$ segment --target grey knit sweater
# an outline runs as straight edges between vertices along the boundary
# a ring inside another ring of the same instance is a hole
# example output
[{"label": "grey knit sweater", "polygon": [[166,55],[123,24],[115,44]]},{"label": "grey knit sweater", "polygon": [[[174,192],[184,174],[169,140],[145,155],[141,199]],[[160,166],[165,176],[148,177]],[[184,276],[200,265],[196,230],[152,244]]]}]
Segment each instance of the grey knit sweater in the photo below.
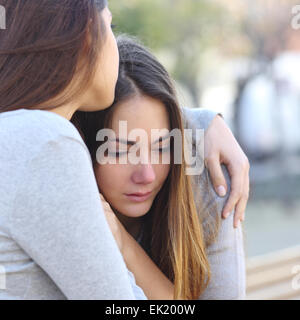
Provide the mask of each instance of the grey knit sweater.
[{"label": "grey knit sweater", "polygon": [[[69,121],[51,112],[25,109],[0,114],[0,299],[143,299],[142,290],[135,285],[133,275],[129,273],[104,216],[88,151],[76,129]],[[232,226],[232,217],[221,222],[217,240],[208,247],[213,279],[201,299],[220,298],[232,299],[243,298],[245,289],[244,260],[241,229],[234,230]],[[220,198],[214,193],[206,169],[196,180],[195,192],[200,192],[201,206],[205,205],[207,210],[201,209],[204,226],[210,226],[210,217],[218,217],[226,198]],[[215,114],[205,110],[186,110],[186,117],[189,126],[207,127]]]}]

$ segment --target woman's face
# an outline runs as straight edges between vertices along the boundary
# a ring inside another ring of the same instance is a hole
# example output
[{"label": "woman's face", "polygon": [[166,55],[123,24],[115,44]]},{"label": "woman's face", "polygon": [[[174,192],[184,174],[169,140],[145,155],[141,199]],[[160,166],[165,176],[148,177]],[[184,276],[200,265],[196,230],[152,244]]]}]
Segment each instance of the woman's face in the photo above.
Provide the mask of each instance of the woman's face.
[{"label": "woman's face", "polygon": [[105,26],[106,34],[105,40],[100,49],[97,68],[92,85],[84,97],[82,105],[85,105],[79,109],[82,111],[95,111],[105,109],[113,103],[114,99],[116,82],[118,78],[119,62],[119,54],[116,40],[111,28],[112,19],[112,15],[107,6],[100,13]]},{"label": "woman's face", "polygon": [[[161,159],[164,152],[169,153],[170,140],[169,138],[151,145],[151,129],[166,129],[170,131],[170,126],[168,114],[164,105],[159,100],[144,96],[137,96],[119,104],[114,111],[112,122],[112,130],[116,133],[116,138],[121,140],[126,139],[119,130],[119,121],[127,121],[127,134],[134,129],[143,129],[147,134],[148,142],[140,140],[139,142],[140,150],[148,149],[148,153],[141,151],[139,156],[144,162],[137,164],[120,164],[117,158],[117,164],[107,164],[101,165],[97,163],[95,170],[96,177],[99,189],[111,206],[120,213],[128,217],[139,217],[145,214],[149,211],[156,196],[163,185],[168,175],[170,168],[170,164],[163,164],[161,160],[158,164],[151,164],[151,152],[158,152],[157,156]],[[127,157],[132,146],[128,144],[124,142],[112,142],[118,151],[124,154],[119,156],[119,161],[123,157]],[[166,151],[159,150],[166,149]]]}]

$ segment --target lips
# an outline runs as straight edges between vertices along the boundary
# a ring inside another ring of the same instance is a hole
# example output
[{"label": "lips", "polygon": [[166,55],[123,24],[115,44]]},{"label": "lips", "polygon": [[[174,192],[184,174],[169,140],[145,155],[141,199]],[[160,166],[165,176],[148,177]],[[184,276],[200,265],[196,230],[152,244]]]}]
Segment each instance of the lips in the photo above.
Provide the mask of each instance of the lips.
[{"label": "lips", "polygon": [[128,199],[135,202],[141,202],[145,201],[151,196],[152,192],[151,190],[150,192],[144,193],[139,193],[125,194]]}]

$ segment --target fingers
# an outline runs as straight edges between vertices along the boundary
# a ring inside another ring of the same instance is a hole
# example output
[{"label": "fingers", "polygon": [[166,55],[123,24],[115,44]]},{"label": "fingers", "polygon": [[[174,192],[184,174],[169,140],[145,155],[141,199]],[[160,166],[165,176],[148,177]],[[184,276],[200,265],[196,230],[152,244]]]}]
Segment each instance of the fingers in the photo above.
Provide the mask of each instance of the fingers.
[{"label": "fingers", "polygon": [[237,165],[233,168],[228,165],[229,171],[231,178],[232,183],[231,192],[228,200],[223,210],[223,218],[227,218],[230,213],[235,209],[234,225],[237,226],[239,220],[244,221],[245,217],[245,212],[249,196],[249,166],[247,162],[245,162],[245,166],[243,167]]},{"label": "fingers", "polygon": [[237,203],[241,197],[243,189],[244,177],[244,175],[238,174],[241,172],[235,167],[231,168],[228,164],[229,173],[231,177],[231,190],[228,201],[227,202],[223,210],[223,217],[226,218],[229,216],[230,212],[232,212],[234,209]]},{"label": "fingers", "polygon": [[105,200],[104,196],[100,193],[100,196],[102,204],[104,211],[105,215],[106,214],[112,213],[112,210],[109,203]]},{"label": "fingers", "polygon": [[[242,172],[244,172],[244,176],[239,174],[241,170],[237,165],[231,171],[231,175],[232,183],[231,192],[228,200],[224,208],[223,213],[223,217],[227,218],[231,212],[235,209],[234,218],[234,227],[237,228],[240,221],[244,221],[245,217],[245,211],[248,199],[249,187],[249,178],[248,171],[246,167],[242,169]],[[205,161],[208,169],[215,189],[217,193],[221,196],[226,196],[227,185],[221,166],[219,159],[216,157],[207,157]]]},{"label": "fingers", "polygon": [[220,197],[224,197],[226,195],[227,191],[227,184],[222,170],[220,161],[218,157],[216,156],[210,156],[205,159],[205,163],[208,170],[210,174],[214,188],[216,192]]},{"label": "fingers", "polygon": [[102,194],[100,192],[100,196],[102,204],[104,209],[106,208],[108,203],[107,202]]},{"label": "fingers", "polygon": [[247,204],[249,197],[250,182],[249,181],[249,174],[247,174],[245,180],[245,190],[242,200],[243,198],[244,204],[243,212],[242,214],[241,221],[244,221],[245,219],[245,213]]},{"label": "fingers", "polygon": [[244,217],[245,209],[247,204],[248,198],[244,197],[242,197],[237,204],[235,208],[234,221],[233,225],[235,229],[236,228],[239,226],[240,222],[240,221],[244,221]]},{"label": "fingers", "polygon": [[240,193],[235,190],[232,190],[225,206],[222,213],[222,216],[226,219],[234,209],[240,198]]}]

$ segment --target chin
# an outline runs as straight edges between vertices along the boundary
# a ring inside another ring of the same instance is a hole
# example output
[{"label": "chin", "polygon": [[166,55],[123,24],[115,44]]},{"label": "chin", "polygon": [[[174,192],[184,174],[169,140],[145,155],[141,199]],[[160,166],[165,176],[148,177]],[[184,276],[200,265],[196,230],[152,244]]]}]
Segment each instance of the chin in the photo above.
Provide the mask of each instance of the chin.
[{"label": "chin", "polygon": [[120,213],[128,217],[134,218],[138,218],[143,216],[148,213],[151,208],[152,202],[149,206],[149,204],[141,204],[127,205],[127,206],[123,208],[117,209]]},{"label": "chin", "polygon": [[113,106],[111,105],[114,103],[115,97],[115,93],[113,93],[108,99],[106,103],[107,107]]},{"label": "chin", "polygon": [[81,107],[78,109],[79,111],[88,112],[94,112],[106,109],[109,106],[105,106],[101,105],[102,106],[95,104],[89,104],[91,105],[86,105]]},{"label": "chin", "polygon": [[112,90],[106,90],[105,95],[102,95],[97,98],[98,103],[100,100],[102,104],[102,109],[104,109],[111,106],[114,102],[115,98],[115,88]]},{"label": "chin", "polygon": [[[93,112],[103,110],[109,107],[113,104],[115,97],[115,93],[114,91],[109,94],[106,94],[105,97],[101,96],[98,97],[93,99],[95,101],[87,103],[83,106],[79,108],[80,111],[91,112]],[[101,101],[101,104],[98,103]]]}]

